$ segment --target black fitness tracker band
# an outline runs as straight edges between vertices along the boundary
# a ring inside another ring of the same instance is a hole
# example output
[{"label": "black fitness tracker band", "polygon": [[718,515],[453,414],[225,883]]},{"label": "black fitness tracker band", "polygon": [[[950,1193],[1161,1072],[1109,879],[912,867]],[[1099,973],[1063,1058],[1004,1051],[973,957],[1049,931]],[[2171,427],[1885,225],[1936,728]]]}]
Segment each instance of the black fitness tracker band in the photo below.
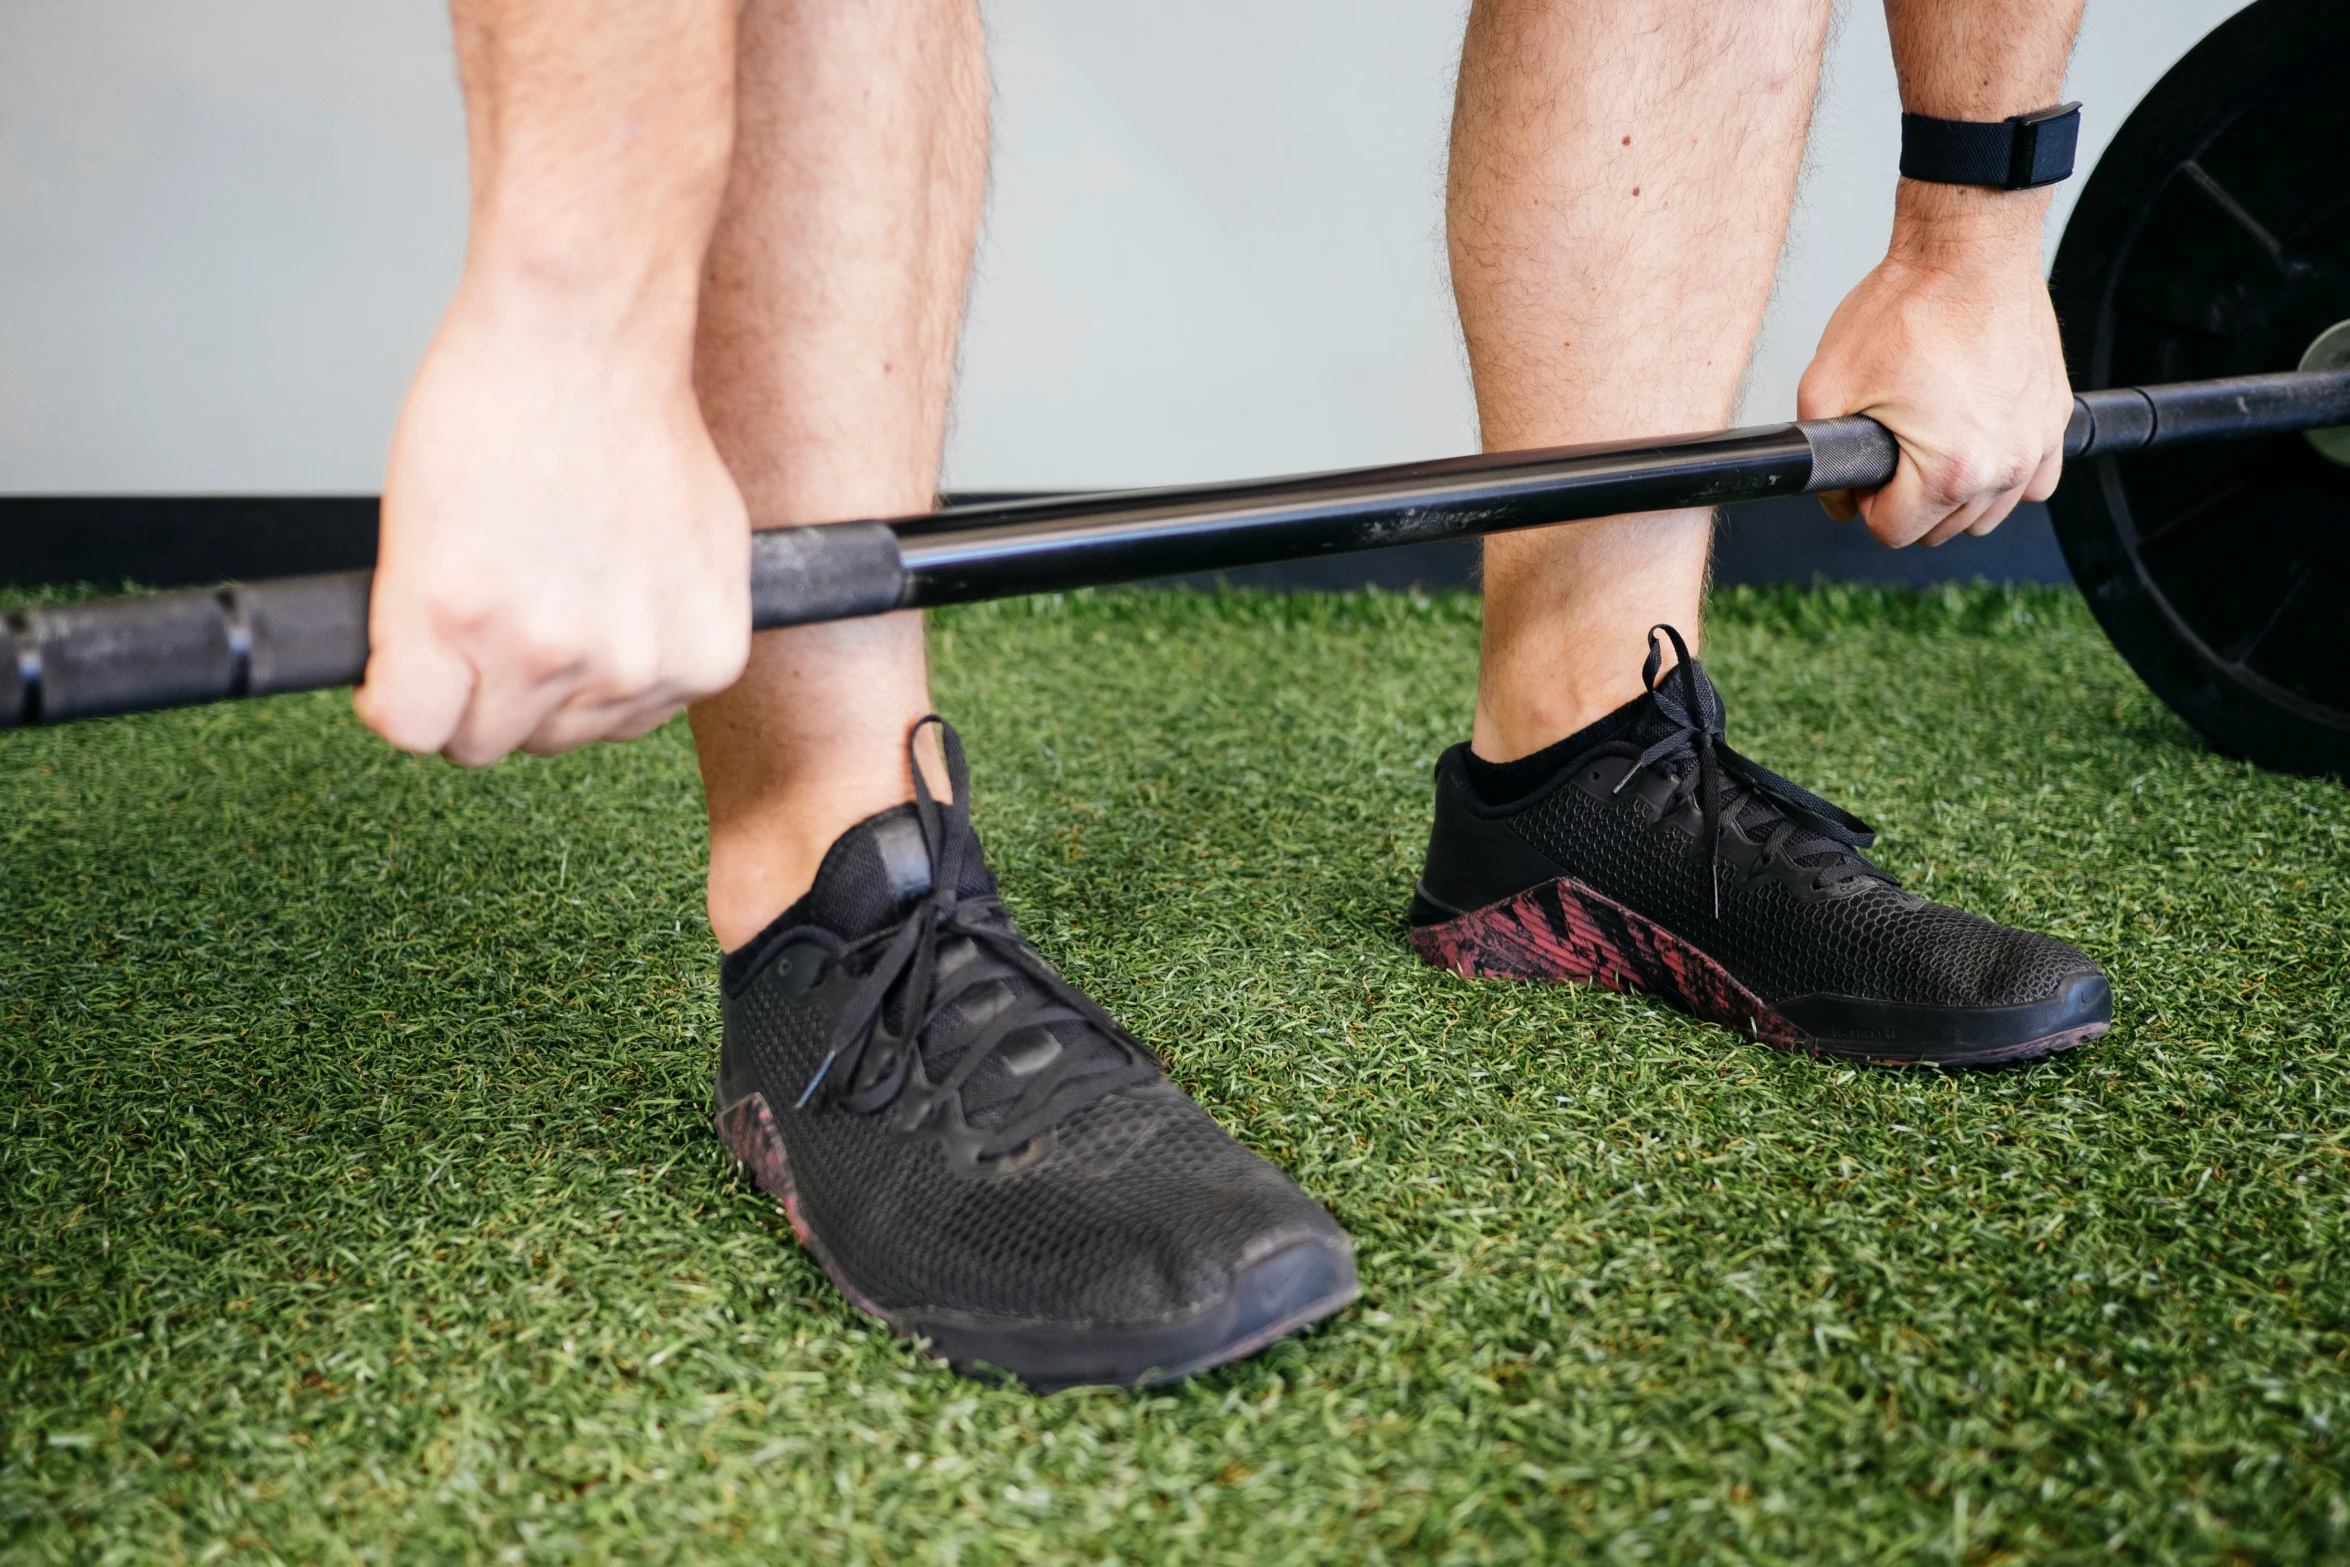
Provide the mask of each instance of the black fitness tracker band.
[{"label": "black fitness tracker band", "polygon": [[2072,175],[2079,128],[2079,102],[2069,102],[1996,122],[1952,120],[1905,112],[1902,116],[1901,175],[1926,182],[1985,186],[2006,191],[2031,189],[2060,181]]}]

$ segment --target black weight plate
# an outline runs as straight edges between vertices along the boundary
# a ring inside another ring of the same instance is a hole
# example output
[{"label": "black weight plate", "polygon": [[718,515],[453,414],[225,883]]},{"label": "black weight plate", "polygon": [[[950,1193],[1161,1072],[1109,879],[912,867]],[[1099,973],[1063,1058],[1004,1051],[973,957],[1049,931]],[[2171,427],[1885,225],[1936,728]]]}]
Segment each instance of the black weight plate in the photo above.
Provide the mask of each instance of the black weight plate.
[{"label": "black weight plate", "polygon": [[[2350,58],[2350,4],[2342,0],[2257,0],[2181,59],[2130,116],[2101,158],[2066,228],[2051,282],[2076,390],[2292,369],[2320,331],[2350,316]],[[2350,774],[2350,475],[2293,434],[2089,460],[2074,466],[2050,503],[2059,541],[2088,603],[2124,657],[2159,695],[2222,750],[2283,771]]]}]

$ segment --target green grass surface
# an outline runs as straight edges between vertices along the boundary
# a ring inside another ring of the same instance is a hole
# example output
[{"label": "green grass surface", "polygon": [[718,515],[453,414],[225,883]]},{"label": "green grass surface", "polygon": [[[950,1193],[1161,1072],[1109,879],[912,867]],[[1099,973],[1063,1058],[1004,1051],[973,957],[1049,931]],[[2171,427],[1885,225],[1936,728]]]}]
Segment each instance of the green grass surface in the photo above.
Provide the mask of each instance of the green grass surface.
[{"label": "green grass surface", "polygon": [[2350,1554],[2350,1275],[2345,1268],[2350,802],[2339,785],[2269,776],[2210,754],[2133,679],[2066,592],[1721,594],[1709,649],[1740,747],[1874,820],[1888,866],[1926,893],[2069,937],[2108,965],[2121,999],[2113,1035],[2059,1060],[2005,1073],[1904,1075],[1791,1060],[1633,998],[1465,981],[1422,968],[1400,939],[1435,754],[1467,721],[1477,613],[1468,599],[1119,595],[968,609],[939,620],[940,700],[971,744],[979,819],[1015,910],[1046,952],[1165,1052],[1184,1087],[1330,1205],[1358,1240],[1364,1299],[1320,1332],[1171,1391],[1039,1397],[957,1381],[848,1311],[709,1132],[716,953],[700,922],[698,790],[682,725],[633,745],[472,773],[388,753],[329,694],[4,737],[0,788],[0,1554],[14,1560],[1460,1561],[2326,1559]]}]

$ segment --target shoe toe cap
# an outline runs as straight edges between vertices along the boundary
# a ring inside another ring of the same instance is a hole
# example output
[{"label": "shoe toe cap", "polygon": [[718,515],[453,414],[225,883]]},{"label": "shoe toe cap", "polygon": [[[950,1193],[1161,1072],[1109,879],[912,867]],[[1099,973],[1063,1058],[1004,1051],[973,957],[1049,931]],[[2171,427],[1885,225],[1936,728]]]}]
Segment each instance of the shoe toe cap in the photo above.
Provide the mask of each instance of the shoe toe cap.
[{"label": "shoe toe cap", "polygon": [[1351,1245],[1329,1213],[1271,1166],[1238,1148],[1247,1165],[1207,1172],[1105,1211],[1091,1250],[1094,1265],[1073,1304],[1087,1317],[1102,1322],[1142,1322],[1179,1317],[1245,1292],[1249,1280],[1279,1256],[1312,1252],[1351,1262]]},{"label": "shoe toe cap", "polygon": [[1035,1254],[1023,1301],[993,1310],[935,1308],[918,1311],[908,1325],[963,1370],[1000,1371],[1038,1389],[1094,1384],[1130,1386],[1175,1379],[1249,1354],[1343,1307],[1358,1291],[1351,1246],[1336,1220],[1278,1171],[1234,1144],[1230,1157],[1153,1179],[1146,1166],[1106,1185],[1096,1177],[1068,1195],[1084,1209],[1081,1221],[1060,1226],[1051,1248]]}]

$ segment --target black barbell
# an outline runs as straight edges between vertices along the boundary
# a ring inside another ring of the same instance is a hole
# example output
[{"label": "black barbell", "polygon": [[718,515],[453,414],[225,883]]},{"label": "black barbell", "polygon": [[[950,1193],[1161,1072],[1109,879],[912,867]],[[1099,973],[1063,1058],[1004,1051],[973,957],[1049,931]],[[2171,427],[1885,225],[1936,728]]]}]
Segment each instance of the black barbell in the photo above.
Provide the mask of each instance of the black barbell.
[{"label": "black barbell", "polygon": [[[1658,440],[1476,456],[1279,479],[966,505],[895,520],[774,528],[753,534],[752,626],[761,629],[1557,524],[1621,513],[1708,506],[1888,483],[1900,458],[1893,435],[1873,419],[1850,417]],[[0,726],[36,724],[355,683],[366,665],[369,572],[359,571],[22,609],[5,621],[15,657],[0,656]],[[2089,393],[2076,398],[2065,446],[2071,458],[2350,424],[2350,369],[2287,373]]]}]

